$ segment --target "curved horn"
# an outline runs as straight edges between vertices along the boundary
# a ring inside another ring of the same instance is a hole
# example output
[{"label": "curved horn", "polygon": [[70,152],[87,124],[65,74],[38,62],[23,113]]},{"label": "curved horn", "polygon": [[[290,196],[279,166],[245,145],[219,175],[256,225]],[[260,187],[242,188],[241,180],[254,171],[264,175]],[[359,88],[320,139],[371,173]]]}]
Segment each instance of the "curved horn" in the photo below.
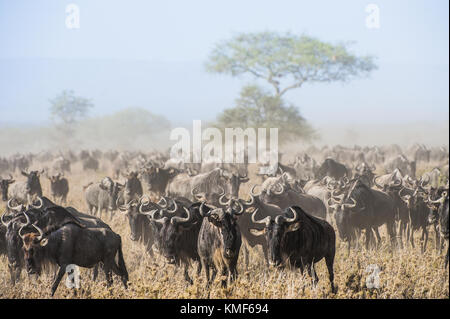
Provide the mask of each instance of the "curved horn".
[{"label": "curved horn", "polygon": [[374,184],[378,187],[378,188],[383,189],[384,187],[377,183],[377,179],[381,177],[382,176],[375,176],[373,179]]},{"label": "curved horn", "polygon": [[291,210],[294,216],[293,218],[288,218],[284,216],[280,215],[275,218],[275,223],[279,225],[284,222],[289,223],[294,222],[297,218],[297,213],[292,207],[288,208]]},{"label": "curved horn", "polygon": [[260,194],[261,196],[261,192],[258,194],[254,193],[254,188],[259,185],[256,184],[254,185],[253,185],[250,191],[250,194],[255,197],[259,196]]},{"label": "curved horn", "polygon": [[226,202],[223,201],[223,199],[226,195],[227,194],[222,194],[219,198],[219,202],[222,206],[226,206],[230,204],[231,200],[231,198]]},{"label": "curved horn", "polygon": [[182,224],[180,223],[185,223],[189,221],[191,217],[191,214],[189,210],[185,207],[183,207],[187,215],[187,217],[186,218],[180,217],[173,217],[171,218],[171,222],[174,226],[177,223]]},{"label": "curved horn", "polygon": [[35,224],[37,223],[32,224],[32,225],[39,233],[39,237],[38,235],[37,240],[41,240],[43,236],[43,231]]},{"label": "curved horn", "polygon": [[[141,195],[143,196],[139,199],[139,203],[142,205],[146,205],[145,206],[149,204],[150,202],[150,198],[149,196],[145,194],[146,195]],[[145,201],[143,200],[146,199]]]},{"label": "curved horn", "polygon": [[163,195],[159,201],[158,200],[158,205],[163,208],[167,208],[168,204],[168,203],[165,197]]},{"label": "curved horn", "polygon": [[24,204],[20,204],[17,206],[12,207],[11,204],[11,203],[14,198],[10,198],[12,199],[9,199],[7,203],[7,207],[11,210],[20,211],[22,211],[23,205]]},{"label": "curved horn", "polygon": [[170,213],[174,213],[178,210],[178,206],[175,200],[172,199],[173,205],[174,203],[174,208],[171,210],[170,210],[166,208],[166,212]]},{"label": "curved horn", "polygon": [[281,189],[282,190],[278,191],[272,190],[273,194],[278,195],[284,194],[283,193],[285,189],[284,185],[280,183],[278,183],[274,185],[270,188],[273,188],[273,186],[278,185],[280,185]]},{"label": "curved horn", "polygon": [[256,213],[258,212],[259,208],[258,208],[252,213],[251,217],[251,221],[256,224],[263,224],[268,225],[270,222],[272,218],[271,216],[268,216],[260,220],[256,220]]},{"label": "curved horn", "polygon": [[4,218],[6,214],[6,211],[3,215],[2,213],[1,219],[0,217],[2,224],[6,227],[10,226],[9,225],[12,221],[11,219],[9,222],[5,222],[4,219]]},{"label": "curved horn", "polygon": [[352,208],[356,207],[357,203],[355,199],[352,197],[350,197],[350,200],[354,203],[350,204],[343,204],[343,206],[348,208]]},{"label": "curved horn", "polygon": [[244,213],[244,208],[242,204],[239,200],[233,202],[237,202],[240,208],[239,211],[235,212],[237,211],[233,211],[233,215],[242,215],[243,211]]},{"label": "curved horn", "polygon": [[43,206],[43,200],[38,196],[37,195],[37,200],[41,203],[37,205],[35,205],[31,204],[30,206],[36,209],[41,209]]},{"label": "curved horn", "polygon": [[206,213],[203,211],[204,205],[205,204],[203,201],[199,208],[200,215],[203,217],[208,217],[210,214],[210,212]]}]

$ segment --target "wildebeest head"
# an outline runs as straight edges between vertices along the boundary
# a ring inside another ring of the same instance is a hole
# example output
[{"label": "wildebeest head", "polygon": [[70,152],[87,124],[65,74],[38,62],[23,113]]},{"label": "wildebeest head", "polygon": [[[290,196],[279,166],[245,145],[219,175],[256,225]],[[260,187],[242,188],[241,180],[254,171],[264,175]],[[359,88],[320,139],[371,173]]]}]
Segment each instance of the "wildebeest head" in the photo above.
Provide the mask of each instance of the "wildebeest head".
[{"label": "wildebeest head", "polygon": [[430,194],[428,197],[425,201],[428,206],[430,209],[430,211],[428,219],[428,223],[431,224],[435,224],[439,219],[439,210],[445,201],[446,198],[448,198],[448,190],[445,190],[440,193],[440,196],[436,199],[432,199],[432,197]]},{"label": "wildebeest head", "polygon": [[141,196],[143,192],[141,183],[138,178],[138,173],[136,172],[130,172],[123,176],[127,179],[126,180],[124,188],[124,192],[126,197],[129,198],[135,194],[139,196]]},{"label": "wildebeest head", "polygon": [[[344,241],[349,241],[352,236],[353,229],[349,221],[351,215],[355,213],[354,211],[357,207],[357,203],[354,198],[350,197],[349,199],[345,199],[345,196],[342,196],[339,201],[332,197],[328,200],[328,205],[334,212],[336,224],[340,238]],[[360,207],[358,209],[360,210],[365,209]]]},{"label": "wildebeest head", "polygon": [[[193,221],[192,214],[186,207],[183,207],[186,216],[165,216],[165,209],[151,211],[151,220],[157,230],[156,237],[159,244],[158,247],[160,252],[166,259],[169,264],[174,264],[179,262],[179,248],[182,243],[181,240],[183,233],[193,227],[197,221]],[[158,211],[160,215],[157,217]]]},{"label": "wildebeest head", "polygon": [[369,187],[373,187],[373,180],[375,176],[376,175],[372,172],[377,168],[373,165],[368,165],[367,163],[363,162],[359,164],[358,164],[355,169],[355,178],[358,178],[365,184]]},{"label": "wildebeest head", "polygon": [[59,174],[47,176],[47,177],[50,181],[52,185],[53,184],[59,181],[64,175],[61,173],[57,173]]},{"label": "wildebeest head", "polygon": [[2,224],[6,227],[6,232],[5,236],[8,261],[8,266],[10,273],[12,285],[19,279],[21,270],[23,265],[23,260],[22,241],[18,233],[20,227],[27,225],[29,221],[28,217],[22,215],[15,217],[9,216],[9,218],[4,215],[1,216],[1,220]]},{"label": "wildebeest head", "polygon": [[42,170],[40,171],[32,171],[28,173],[24,171],[21,172],[27,179],[26,185],[26,189],[29,193],[38,195],[38,196],[42,197],[42,190],[40,182],[40,176],[44,171]]},{"label": "wildebeest head", "polygon": [[[298,215],[296,209],[291,207],[284,211],[284,215],[279,215],[274,218],[272,216],[268,216],[260,220],[256,220],[256,215],[259,210],[257,208],[252,214],[251,219],[254,224],[264,224],[264,229],[260,230],[252,228],[248,230],[255,236],[265,236],[268,248],[269,264],[278,267],[283,265],[282,246],[283,248],[286,237],[286,235],[290,232],[298,230],[300,228],[300,224],[297,220]],[[293,217],[288,217],[289,212],[293,213]]]},{"label": "wildebeest head", "polygon": [[42,230],[34,224],[30,225],[38,232],[30,232],[23,234],[24,227],[30,227],[27,225],[22,226],[19,230],[19,235],[22,240],[22,247],[24,256],[25,266],[28,274],[39,274],[41,267],[40,253],[39,255],[40,250],[48,244],[48,239],[44,237]]},{"label": "wildebeest head", "polygon": [[199,207],[200,215],[207,218],[209,222],[218,228],[221,236],[222,252],[222,256],[227,259],[230,259],[236,256],[239,251],[241,242],[240,231],[237,222],[237,216],[241,215],[244,211],[242,205],[238,211],[232,204],[226,208],[214,208],[204,207],[207,206],[203,203]]},{"label": "wildebeest head", "polygon": [[238,199],[239,195],[239,191],[240,185],[242,183],[246,183],[250,180],[249,179],[246,174],[242,175],[238,172],[236,172],[230,173],[226,171],[222,171],[222,177],[223,177],[227,180],[228,184],[228,193],[231,194],[232,198]]},{"label": "wildebeest head", "polygon": [[0,189],[3,201],[7,201],[8,199],[8,191],[9,185],[15,182],[15,181],[11,175],[10,174],[9,179],[6,179],[0,178]]}]

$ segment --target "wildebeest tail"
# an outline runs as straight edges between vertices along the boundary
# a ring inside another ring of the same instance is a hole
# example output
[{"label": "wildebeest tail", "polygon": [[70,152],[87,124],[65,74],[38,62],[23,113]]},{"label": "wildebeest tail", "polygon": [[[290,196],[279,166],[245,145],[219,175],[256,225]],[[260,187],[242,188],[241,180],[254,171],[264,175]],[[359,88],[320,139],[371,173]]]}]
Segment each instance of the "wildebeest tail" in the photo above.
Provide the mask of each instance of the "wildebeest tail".
[{"label": "wildebeest tail", "polygon": [[125,263],[122,250],[122,245],[120,237],[119,239],[118,258],[118,267],[127,281],[128,281],[128,274]]}]

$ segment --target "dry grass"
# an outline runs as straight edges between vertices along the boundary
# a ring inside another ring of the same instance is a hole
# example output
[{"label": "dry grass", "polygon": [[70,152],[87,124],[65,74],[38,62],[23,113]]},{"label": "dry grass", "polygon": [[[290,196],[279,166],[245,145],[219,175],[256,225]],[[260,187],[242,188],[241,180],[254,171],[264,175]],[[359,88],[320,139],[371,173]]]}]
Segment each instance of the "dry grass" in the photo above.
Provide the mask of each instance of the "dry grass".
[{"label": "dry grass", "polygon": [[[122,236],[124,256],[129,274],[129,289],[125,290],[118,277],[114,277],[114,285],[107,289],[102,272],[95,283],[90,278],[90,270],[81,269],[81,288],[76,291],[66,288],[64,276],[54,298],[449,298],[449,270],[443,268],[443,255],[435,249],[434,233],[430,228],[430,238],[427,250],[423,255],[420,251],[420,235],[416,232],[416,248],[407,247],[392,254],[389,249],[385,235],[383,234],[383,246],[378,250],[367,250],[352,251],[348,256],[345,244],[338,240],[336,257],[334,266],[335,282],[339,291],[335,294],[331,293],[325,262],[321,260],[315,267],[320,280],[317,286],[313,288],[310,278],[294,269],[276,270],[267,268],[263,261],[261,249],[250,250],[250,269],[245,269],[241,255],[238,267],[239,275],[237,281],[223,289],[218,281],[209,289],[205,289],[204,272],[197,278],[195,272],[196,267],[191,268],[190,273],[196,283],[189,285],[185,282],[182,270],[165,264],[163,259],[159,257],[152,258],[146,254],[143,245],[129,240],[129,227],[125,217],[117,213],[110,224],[113,230]],[[4,255],[0,260],[0,298],[51,298],[50,291],[53,273],[44,275],[39,278],[28,277],[23,271],[21,281],[14,286],[10,284],[7,259]],[[80,168],[75,166],[69,179],[70,183],[69,204],[86,212],[86,207],[82,193],[82,186],[91,181],[97,180],[107,173],[103,172],[92,174],[80,174]],[[377,289],[367,289],[365,282],[367,276],[366,267],[371,264],[377,264],[382,270],[380,277],[381,288]],[[42,178],[43,194],[48,194],[49,189],[48,180]],[[248,192],[248,186],[242,188],[242,197]],[[252,178],[251,184],[260,180]],[[16,175],[18,180],[24,179]]]}]

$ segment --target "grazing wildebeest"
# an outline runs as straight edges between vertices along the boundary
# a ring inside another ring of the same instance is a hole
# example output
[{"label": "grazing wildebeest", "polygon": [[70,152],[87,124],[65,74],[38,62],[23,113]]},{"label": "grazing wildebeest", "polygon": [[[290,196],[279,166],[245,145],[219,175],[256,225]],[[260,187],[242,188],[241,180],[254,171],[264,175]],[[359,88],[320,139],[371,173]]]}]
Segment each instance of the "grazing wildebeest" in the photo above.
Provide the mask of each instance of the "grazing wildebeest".
[{"label": "grazing wildebeest", "polygon": [[279,215],[275,217],[268,216],[260,220],[255,220],[256,210],[252,215],[252,219],[254,223],[259,223],[265,226],[263,230],[252,229],[251,232],[258,236],[264,235],[268,248],[269,261],[270,265],[278,267],[288,264],[300,268],[301,272],[306,268],[313,279],[313,283],[317,283],[318,279],[313,265],[324,258],[328,269],[330,283],[332,292],[335,294],[333,265],[335,254],[335,233],[333,227],[326,221],[307,214],[302,208],[294,206],[284,210],[283,215]]},{"label": "grazing wildebeest", "polygon": [[199,212],[199,207],[201,203],[196,203],[188,208],[183,206],[184,216],[179,216],[173,215],[168,217],[164,215],[164,210],[154,210],[150,212],[151,220],[155,229],[155,238],[158,244],[160,254],[164,256],[168,264],[178,265],[176,266],[184,265],[184,274],[185,280],[192,285],[193,282],[188,273],[189,265],[193,262],[199,262],[197,270],[198,275],[201,271],[201,265],[197,245],[200,228],[202,224],[202,218]]},{"label": "grazing wildebeest", "polygon": [[68,181],[65,177],[64,178],[62,173],[58,173],[57,175],[49,176],[46,177],[50,180],[50,187],[52,198],[56,203],[59,199],[59,203],[63,203],[66,204],[67,202],[67,197],[69,190],[69,185]]},{"label": "grazing wildebeest", "polygon": [[[243,208],[239,212],[230,206],[226,209],[209,207],[203,203],[199,207],[200,216],[204,216],[198,238],[198,253],[200,257],[202,267],[205,271],[207,283],[208,287],[218,271],[221,276],[229,275],[230,281],[234,281],[238,277],[237,266],[237,262],[242,241],[239,227],[236,220],[237,216],[243,213]],[[222,278],[222,286],[227,286],[227,280]],[[211,267],[213,271],[211,278],[208,275]]]},{"label": "grazing wildebeest", "polygon": [[28,173],[24,171],[20,172],[28,179],[23,182],[15,182],[10,189],[10,198],[13,199],[19,203],[26,205],[27,204],[31,204],[35,196],[42,197],[42,190],[39,177],[43,171],[37,172],[39,171],[32,171]]},{"label": "grazing wildebeest", "polygon": [[315,178],[317,179],[321,179],[327,176],[334,177],[332,178],[339,179],[345,177],[351,178],[350,174],[351,174],[344,165],[330,158],[327,158],[317,170]]},{"label": "grazing wildebeest", "polygon": [[366,233],[366,249],[368,249],[371,238],[371,229],[374,229],[379,244],[381,239],[377,228],[385,223],[390,239],[392,248],[394,248],[396,239],[395,218],[394,202],[390,196],[383,192],[369,188],[357,178],[352,184],[351,188],[347,193],[340,201],[336,201],[332,196],[331,200],[333,203],[329,205],[335,212],[335,219],[339,234],[342,240],[348,242],[348,250],[350,251],[350,244],[357,239],[356,236],[357,231],[364,229]]},{"label": "grazing wildebeest", "polygon": [[8,193],[9,185],[15,182],[15,181],[11,175],[9,175],[9,179],[2,179],[4,178],[0,177],[0,189],[3,201],[7,201],[8,199]]},{"label": "grazing wildebeest", "polygon": [[100,219],[103,209],[105,212],[110,211],[110,220],[113,216],[113,211],[117,209],[116,205],[119,194],[119,192],[123,187],[123,185],[117,182],[114,182],[110,177],[106,177],[99,183],[92,183],[86,186],[85,191],[85,197],[87,204],[89,208],[89,213],[93,214],[97,214]]},{"label": "grazing wildebeest", "polygon": [[[122,248],[121,237],[110,229],[106,228],[83,228],[74,223],[67,223],[59,228],[50,230],[44,233],[36,224],[30,224],[22,226],[19,230],[19,234],[22,239],[25,263],[28,274],[33,274],[38,272],[41,261],[39,253],[45,256],[60,267],[52,286],[51,295],[53,296],[60,282],[66,271],[67,266],[73,264],[81,267],[90,268],[95,266],[100,262],[103,264],[108,286],[111,286],[112,280],[111,271],[121,277],[124,287],[127,288],[128,274],[123,257]],[[34,227],[35,231],[22,234],[24,227]],[[118,260],[117,265],[115,260],[117,255]]]}]

